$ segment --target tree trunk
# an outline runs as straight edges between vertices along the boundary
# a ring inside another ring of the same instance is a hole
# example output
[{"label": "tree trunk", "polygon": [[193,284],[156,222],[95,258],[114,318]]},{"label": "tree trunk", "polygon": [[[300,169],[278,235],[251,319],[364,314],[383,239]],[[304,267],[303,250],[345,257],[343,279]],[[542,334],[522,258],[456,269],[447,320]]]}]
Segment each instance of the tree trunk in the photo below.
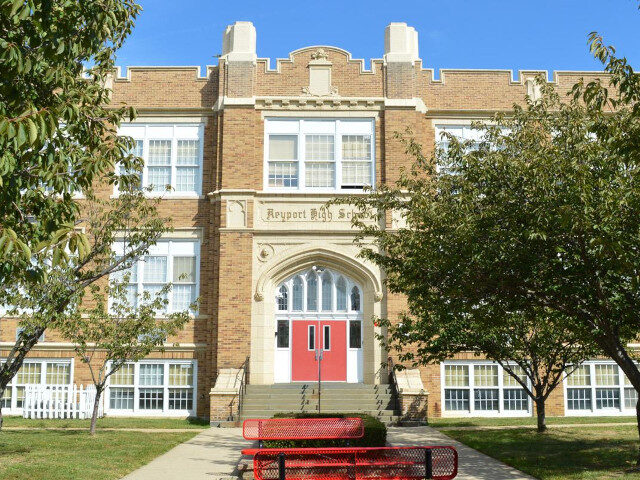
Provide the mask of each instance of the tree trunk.
[{"label": "tree trunk", "polygon": [[[615,361],[625,374],[638,393],[640,393],[640,369],[629,355],[624,344],[619,337],[610,335],[598,342],[599,346]],[[636,406],[636,415],[638,432],[640,438],[640,401]],[[640,446],[639,446],[637,462],[637,468],[640,468]]]},{"label": "tree trunk", "polygon": [[90,430],[90,435],[95,435],[95,431],[97,422],[97,418],[99,409],[99,404],[102,392],[102,388],[96,388],[96,395],[91,419]]},{"label": "tree trunk", "polygon": [[[637,429],[638,427],[639,437],[640,435],[640,400],[636,405]],[[640,469],[640,445],[639,447],[636,468]],[[1,416],[0,417],[0,427],[1,425]],[[1,411],[0,414],[1,415]]]},{"label": "tree trunk", "polygon": [[547,428],[546,423],[545,400],[540,398],[536,399],[537,427],[537,433],[541,433],[545,432]]},{"label": "tree trunk", "polygon": [[[2,406],[0,403],[0,431],[2,431],[3,421]],[[0,392],[0,398],[2,397],[3,393],[4,392]]]}]

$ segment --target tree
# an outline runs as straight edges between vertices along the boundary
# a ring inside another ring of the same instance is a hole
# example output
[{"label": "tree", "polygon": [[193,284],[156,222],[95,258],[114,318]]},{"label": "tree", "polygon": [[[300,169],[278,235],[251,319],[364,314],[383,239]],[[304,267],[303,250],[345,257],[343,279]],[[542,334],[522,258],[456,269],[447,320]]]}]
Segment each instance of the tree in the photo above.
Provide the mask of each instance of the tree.
[{"label": "tree", "polygon": [[[88,190],[97,178],[112,184],[118,181],[114,166],[119,163],[126,168],[139,168],[141,160],[129,154],[132,140],[117,137],[117,126],[126,117],[132,118],[136,111],[128,107],[110,108],[108,81],[114,69],[114,53],[122,44],[131,31],[140,7],[130,0],[75,1],[67,0],[0,0],[0,70],[2,74],[0,85],[0,283],[3,287],[21,281],[42,282],[44,272],[31,262],[32,254],[50,243],[63,252],[71,241],[78,242],[81,249],[87,243],[83,233],[73,229],[81,209],[73,193]],[[7,302],[7,291],[0,288],[0,304]],[[65,257],[58,252],[55,259],[62,261]]]},{"label": "tree", "polygon": [[[71,236],[68,242],[66,233],[60,233],[48,248],[42,249],[33,255],[31,263],[43,273],[44,282],[16,281],[5,286],[5,298],[9,307],[8,314],[20,317],[21,332],[6,358],[0,366],[0,398],[13,377],[21,367],[25,358],[47,328],[72,331],[80,320],[77,313],[83,311],[83,300],[97,300],[99,292],[95,289],[111,275],[126,269],[136,260],[147,253],[150,246],[154,244],[163,233],[170,231],[170,220],[159,216],[157,206],[160,199],[148,199],[143,190],[130,189],[121,192],[115,199],[98,199],[91,191],[87,192],[81,216],[77,220],[76,229],[85,229],[89,234],[85,237]],[[116,256],[113,247],[120,240],[125,246],[122,255]],[[82,239],[86,239],[87,244],[81,247]],[[0,429],[2,424],[2,413],[0,408]],[[65,249],[59,247],[59,243],[65,243]],[[98,313],[92,312],[95,319]]]},{"label": "tree", "polygon": [[133,303],[128,296],[127,286],[131,273],[127,272],[111,282],[104,290],[94,284],[91,289],[92,308],[78,310],[73,322],[65,322],[61,330],[64,336],[74,343],[76,352],[82,362],[88,366],[96,392],[90,427],[90,435],[95,434],[99,403],[109,377],[118,371],[128,362],[135,362],[142,359],[155,350],[162,351],[166,338],[180,330],[190,320],[189,311],[168,314],[165,318],[159,318],[159,314],[164,311],[168,302],[167,295],[172,286],[166,285],[152,297],[147,291]]},{"label": "tree", "polygon": [[[363,236],[371,235],[380,252],[368,247],[362,254],[383,266],[388,273],[390,289],[408,294],[410,313],[421,315],[426,322],[434,314],[464,315],[482,320],[486,312],[544,312],[552,326],[574,333],[571,338],[586,346],[595,345],[618,364],[636,390],[640,392],[640,373],[627,344],[640,336],[640,137],[640,81],[629,65],[595,35],[591,37],[592,50],[605,64],[604,80],[577,84],[568,98],[561,98],[550,85],[542,85],[542,98],[534,103],[530,98],[525,107],[514,105],[513,114],[495,116],[493,125],[486,127],[485,141],[474,151],[450,138],[452,146],[440,160],[443,168],[437,171],[434,157],[425,158],[414,150],[417,165],[396,184],[360,200],[362,209],[396,210],[408,225],[397,234],[357,222]],[[636,410],[640,429],[640,404]]]}]

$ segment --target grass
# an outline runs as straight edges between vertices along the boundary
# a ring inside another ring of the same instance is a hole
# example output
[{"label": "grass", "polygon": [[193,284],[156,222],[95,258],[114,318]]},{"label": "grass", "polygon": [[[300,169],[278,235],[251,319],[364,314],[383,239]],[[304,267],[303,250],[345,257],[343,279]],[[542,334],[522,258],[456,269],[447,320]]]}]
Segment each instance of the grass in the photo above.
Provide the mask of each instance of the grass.
[{"label": "grass", "polygon": [[640,472],[630,473],[636,459],[638,450],[638,432],[635,426],[611,426],[605,427],[564,428],[560,427],[552,428],[542,435],[531,429],[511,429],[486,431],[476,430],[446,430],[446,435],[535,477],[542,480],[602,480],[617,479],[624,476],[625,480],[640,480]]},{"label": "grass", "polygon": [[[208,421],[196,418],[179,419],[165,418],[152,418],[106,417],[98,420],[97,425],[97,429],[106,428],[138,428],[161,429],[201,429],[210,427]],[[55,428],[89,428],[90,420],[64,419],[25,419],[21,417],[10,417],[4,416],[4,426],[8,427]]]},{"label": "grass", "polygon": [[[429,425],[436,428],[447,427],[464,427],[487,426],[511,426],[515,425],[520,426],[536,426],[537,421],[535,417],[509,418],[487,418],[474,417],[470,418],[435,418],[429,419]],[[614,417],[547,417],[546,421],[548,426],[567,424],[620,423],[635,423],[637,419],[633,416],[628,416],[622,417],[616,416]]]},{"label": "grass", "polygon": [[195,436],[198,432],[194,428],[194,432],[150,433],[130,431],[101,431],[91,438],[86,431],[52,431],[46,430],[4,431],[0,432],[0,477],[4,480],[78,480],[82,479],[101,480],[111,480],[119,478],[145,464],[171,448]]}]

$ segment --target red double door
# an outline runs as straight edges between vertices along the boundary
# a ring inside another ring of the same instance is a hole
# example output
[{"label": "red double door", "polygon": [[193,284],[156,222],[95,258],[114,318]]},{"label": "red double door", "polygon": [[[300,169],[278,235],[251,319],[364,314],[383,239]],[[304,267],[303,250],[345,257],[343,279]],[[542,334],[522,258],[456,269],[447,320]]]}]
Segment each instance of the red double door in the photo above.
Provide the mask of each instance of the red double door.
[{"label": "red double door", "polygon": [[347,371],[347,350],[346,321],[332,320],[292,320],[292,382],[318,381],[318,352],[322,350],[321,377],[322,381],[346,381]]}]

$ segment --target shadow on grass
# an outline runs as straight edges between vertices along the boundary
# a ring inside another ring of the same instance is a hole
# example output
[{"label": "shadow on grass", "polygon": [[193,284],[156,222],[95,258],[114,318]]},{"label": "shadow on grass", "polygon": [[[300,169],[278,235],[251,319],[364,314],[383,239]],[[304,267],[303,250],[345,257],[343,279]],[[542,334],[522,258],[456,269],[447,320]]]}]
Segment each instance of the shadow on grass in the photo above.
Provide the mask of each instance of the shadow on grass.
[{"label": "shadow on grass", "polygon": [[188,424],[198,426],[206,426],[206,427],[210,426],[210,423],[208,419],[204,419],[199,417],[188,417],[186,420]]},{"label": "shadow on grass", "polygon": [[[562,476],[569,478],[612,478],[635,466],[638,449],[638,441],[637,430],[633,427],[587,428],[581,429],[554,429],[542,434],[526,429],[494,430],[490,432],[459,430],[446,430],[445,434],[469,446],[540,479],[555,478]],[[640,475],[632,477],[640,479]]]}]

